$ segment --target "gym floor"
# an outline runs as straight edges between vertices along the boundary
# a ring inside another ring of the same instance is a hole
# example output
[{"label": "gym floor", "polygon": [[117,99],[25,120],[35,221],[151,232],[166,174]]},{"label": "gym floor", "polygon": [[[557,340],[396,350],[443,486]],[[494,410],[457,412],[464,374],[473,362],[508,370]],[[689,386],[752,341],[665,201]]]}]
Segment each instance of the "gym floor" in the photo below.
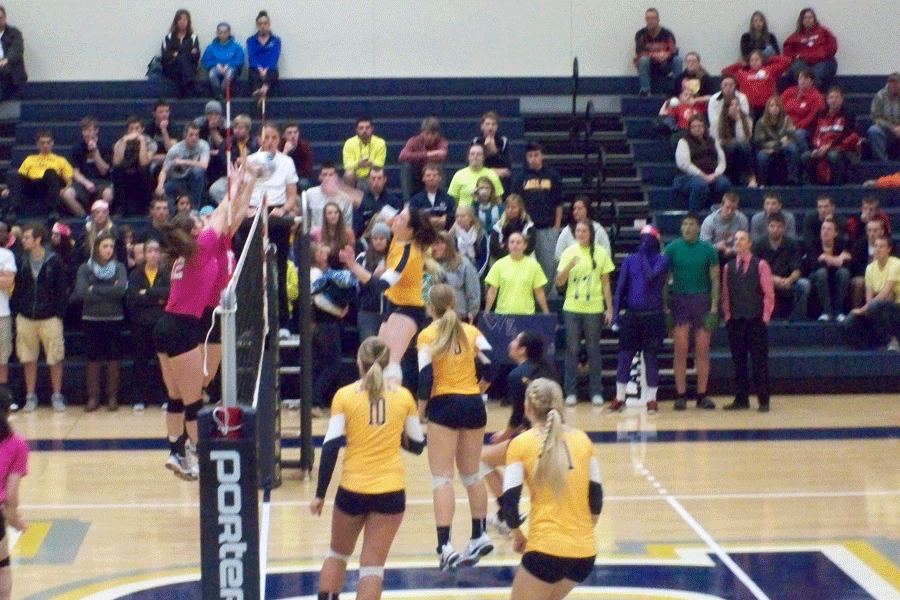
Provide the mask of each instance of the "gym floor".
[{"label": "gym floor", "polygon": [[[591,433],[603,468],[605,503],[597,528],[597,555],[595,573],[569,597],[608,599],[686,599],[897,600],[900,596],[900,429],[896,396],[842,396],[774,397],[772,413],[687,410],[676,414],[667,402],[655,416],[634,408],[614,415],[585,403],[565,410],[568,423]],[[22,514],[30,525],[13,549],[13,598],[34,600],[119,599],[146,600],[199,597],[199,528],[197,484],[180,481],[162,467],[167,453],[162,449],[163,414],[157,406],[137,415],[125,406],[117,412],[83,413],[78,407],[57,415],[46,408],[12,417],[13,427],[32,442],[29,470],[21,489]],[[385,597],[504,598],[519,560],[507,538],[493,532],[496,550],[475,567],[448,574],[438,571],[427,458],[406,455],[409,506],[386,567]],[[300,472],[285,470],[283,485],[272,492],[267,598],[274,600],[315,596],[318,572],[329,542],[331,503],[339,474],[335,475],[322,518],[311,517],[307,508],[315,483],[300,479]],[[469,517],[463,489],[456,480],[457,508],[453,533],[454,545],[463,546],[469,534]],[[489,432],[501,428],[508,417],[508,408],[489,406]],[[284,438],[297,434],[299,413],[283,412]],[[350,571],[344,597],[352,597],[356,572]],[[322,435],[327,421],[315,420],[314,433]],[[288,448],[283,456],[296,459],[297,450]],[[720,406],[731,399],[715,398]]]}]

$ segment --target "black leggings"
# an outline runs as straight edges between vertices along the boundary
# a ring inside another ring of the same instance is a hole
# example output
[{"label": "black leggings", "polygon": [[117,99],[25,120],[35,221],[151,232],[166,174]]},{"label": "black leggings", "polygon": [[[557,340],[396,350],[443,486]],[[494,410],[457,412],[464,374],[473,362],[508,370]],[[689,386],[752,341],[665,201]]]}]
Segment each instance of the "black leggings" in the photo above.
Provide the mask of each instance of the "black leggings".
[{"label": "black leggings", "polygon": [[260,88],[264,83],[268,85],[269,89],[266,95],[273,95],[279,80],[279,73],[277,67],[273,67],[268,69],[264,77],[260,75],[258,71],[254,68],[249,68],[249,74],[251,93]]}]

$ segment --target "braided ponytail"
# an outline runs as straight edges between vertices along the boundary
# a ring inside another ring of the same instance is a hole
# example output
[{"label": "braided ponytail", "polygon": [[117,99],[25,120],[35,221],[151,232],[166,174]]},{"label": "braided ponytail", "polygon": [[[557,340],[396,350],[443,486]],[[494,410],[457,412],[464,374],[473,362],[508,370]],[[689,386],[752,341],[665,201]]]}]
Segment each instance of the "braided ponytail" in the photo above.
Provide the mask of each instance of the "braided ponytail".
[{"label": "braided ponytail", "polygon": [[548,487],[558,496],[564,492],[570,463],[570,459],[564,437],[564,421],[561,410],[563,395],[559,384],[549,379],[540,378],[531,382],[526,391],[526,401],[531,407],[536,418],[544,423],[542,434],[542,445],[535,472],[535,485]]}]

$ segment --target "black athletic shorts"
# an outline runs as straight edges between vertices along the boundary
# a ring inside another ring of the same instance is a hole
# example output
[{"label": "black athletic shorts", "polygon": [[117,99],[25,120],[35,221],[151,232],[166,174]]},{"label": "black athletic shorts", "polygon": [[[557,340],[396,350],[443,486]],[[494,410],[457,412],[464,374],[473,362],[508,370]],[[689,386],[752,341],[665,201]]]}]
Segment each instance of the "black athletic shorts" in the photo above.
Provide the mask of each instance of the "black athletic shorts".
[{"label": "black athletic shorts", "polygon": [[401,314],[408,317],[414,321],[418,330],[423,329],[428,321],[428,316],[424,307],[401,305],[394,304],[385,298],[384,303],[384,309],[382,313],[382,322],[386,322],[391,314],[396,313]]},{"label": "black athletic shorts", "polygon": [[192,350],[198,346],[198,331],[201,327],[201,322],[199,318],[188,315],[165,312],[154,328],[153,337],[156,352],[172,357],[178,356]]},{"label": "black athletic shorts", "polygon": [[386,514],[390,515],[403,513],[405,509],[405,490],[376,494],[367,494],[348,491],[339,485],[335,500],[335,506],[343,512],[352,516],[359,516],[371,513]]},{"label": "black athletic shorts", "polygon": [[483,399],[480,394],[447,394],[432,397],[428,402],[426,408],[426,415],[430,422],[452,429],[480,429],[486,426],[487,417]]},{"label": "black athletic shorts", "polygon": [[529,551],[523,555],[521,565],[531,574],[545,583],[554,584],[564,579],[580,583],[586,580],[592,573],[596,556],[584,558],[568,558],[555,556],[535,551]]},{"label": "black athletic shorts", "polygon": [[[201,323],[198,332],[198,343],[202,344],[207,342],[207,334],[209,331],[209,336],[208,343],[213,344],[221,344],[221,319],[218,315],[214,315],[214,307],[206,307],[201,318]],[[213,330],[210,332],[210,327]]]}]

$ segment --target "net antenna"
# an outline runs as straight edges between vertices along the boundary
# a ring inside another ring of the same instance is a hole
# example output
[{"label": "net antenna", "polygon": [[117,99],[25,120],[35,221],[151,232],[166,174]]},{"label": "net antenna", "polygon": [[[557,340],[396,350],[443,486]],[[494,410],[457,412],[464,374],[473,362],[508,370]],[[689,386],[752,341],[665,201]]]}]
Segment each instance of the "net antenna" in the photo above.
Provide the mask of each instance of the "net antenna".
[{"label": "net antenna", "polygon": [[269,244],[267,223],[268,219],[267,199],[264,195],[248,232],[241,255],[229,284],[222,292],[219,310],[222,322],[222,357],[221,361],[222,397],[224,406],[249,405],[256,407],[258,401],[266,334],[269,332],[266,255],[266,250]]}]

